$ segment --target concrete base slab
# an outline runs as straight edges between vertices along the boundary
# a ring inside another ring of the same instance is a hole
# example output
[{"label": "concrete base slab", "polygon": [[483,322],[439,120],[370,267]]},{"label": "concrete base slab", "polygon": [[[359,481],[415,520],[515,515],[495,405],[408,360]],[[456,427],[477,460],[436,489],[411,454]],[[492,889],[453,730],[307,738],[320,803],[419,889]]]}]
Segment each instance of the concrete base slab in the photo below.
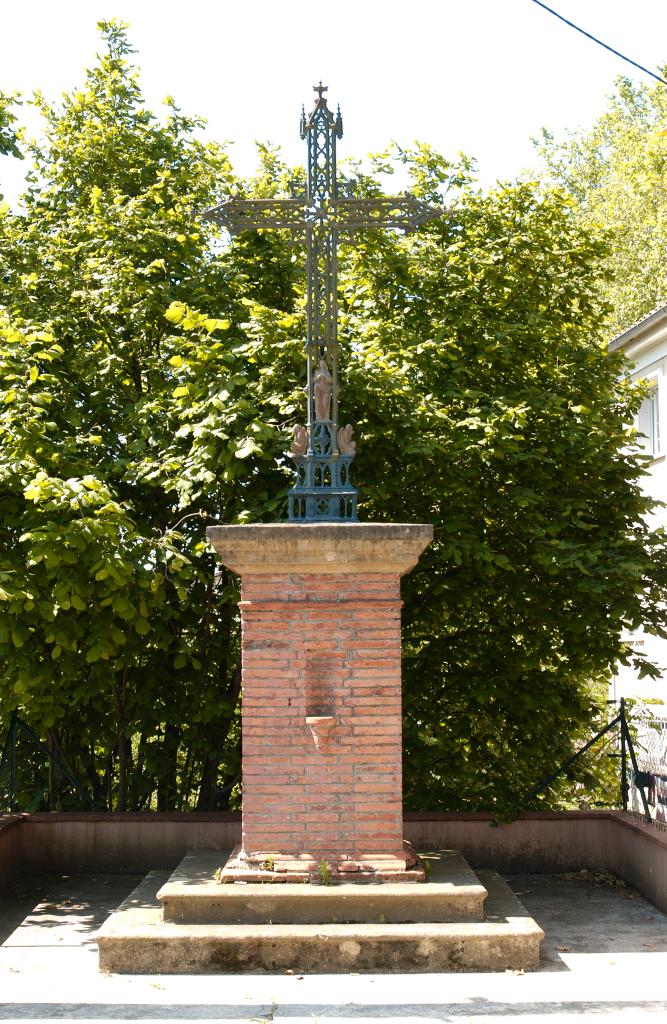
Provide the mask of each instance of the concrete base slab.
[{"label": "concrete base slab", "polygon": [[477,971],[528,970],[537,969],[542,931],[496,872],[480,872],[480,880],[488,892],[485,922],[424,923],[404,924],[378,922],[362,924],[180,924],[164,921],[157,891],[168,881],[166,873],[152,871],[102,927],[97,935],[100,971],[130,974],[259,973],[293,971],[301,973]]},{"label": "concrete base slab", "polygon": [[541,967],[535,972],[392,974],[354,973],[321,975],[301,973],[140,975],[100,974],[94,934],[110,914],[140,881],[140,877],[100,874],[20,878],[0,894],[0,976],[2,983],[0,1010],[3,1022],[33,1019],[40,1024],[73,1021],[156,1024],[182,1022],[241,1024],[264,1021],[278,1024],[566,1024],[654,1024],[667,1019],[667,916],[628,887],[606,883],[591,872],[588,878],[535,874],[511,877],[509,883],[546,933],[541,945]]},{"label": "concrete base slab", "polygon": [[346,881],[336,884],[274,884],[272,880],[262,883],[219,883],[217,876],[224,859],[218,851],[193,851],[186,856],[156,896],[162,904],[164,920],[172,922],[205,923],[282,924],[380,922],[385,923],[479,921],[483,919],[486,890],[460,854],[455,851],[443,850],[423,858],[430,867],[428,883]]}]

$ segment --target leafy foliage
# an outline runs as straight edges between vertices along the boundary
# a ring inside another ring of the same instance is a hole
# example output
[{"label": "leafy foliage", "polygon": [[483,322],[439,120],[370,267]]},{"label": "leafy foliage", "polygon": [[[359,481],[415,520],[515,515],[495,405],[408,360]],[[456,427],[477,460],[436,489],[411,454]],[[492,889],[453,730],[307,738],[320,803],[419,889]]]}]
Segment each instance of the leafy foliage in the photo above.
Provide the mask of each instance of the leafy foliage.
[{"label": "leafy foliage", "polygon": [[23,155],[19,147],[18,133],[15,127],[17,119],[12,107],[19,102],[17,97],[0,92],[0,155],[10,155],[22,160]]},{"label": "leafy foliage", "polygon": [[606,295],[611,307],[609,321],[610,333],[621,331],[642,317],[667,298],[667,268],[665,260],[667,245],[667,91],[661,83],[650,86],[619,77],[616,92],[610,99],[607,108],[591,129],[572,133],[565,141],[558,141],[548,131],[543,133],[541,152],[550,175],[575,198],[579,215],[585,225],[603,225],[611,231],[610,267],[613,276],[606,289]]},{"label": "leafy foliage", "polygon": [[[38,99],[46,124],[46,143],[31,147],[35,166],[21,213],[2,213],[0,364],[0,708],[5,716],[15,707],[90,787],[101,807],[138,808],[226,807],[239,774],[237,582],[214,561],[203,540],[206,522],[272,521],[283,517],[291,478],[286,451],[289,427],[303,415],[303,257],[280,232],[248,234],[225,246],[192,214],[231,190],[262,196],[284,190],[295,175],[265,147],[256,179],[238,182],[221,147],[198,141],[200,122],[182,114],[170,99],[162,121],[144,108],[123,27],[104,24],[107,52],[58,109]],[[405,584],[406,801],[410,807],[489,808],[504,814],[589,731],[597,706],[591,683],[602,687],[612,664],[631,656],[620,640],[621,629],[640,623],[664,631],[665,557],[661,540],[645,526],[639,457],[628,452],[628,418],[639,399],[597,340],[606,310],[598,298],[606,243],[593,228],[582,227],[564,194],[523,183],[481,195],[467,171],[424,146],[382,155],[375,166],[386,173],[398,160],[412,173],[414,193],[452,206],[440,221],[410,238],[370,231],[340,253],[343,412],[361,438],[356,466],[364,519],[434,522],[437,539]],[[380,189],[373,175],[354,167],[357,188],[369,195]],[[569,799],[586,766],[551,799]]]},{"label": "leafy foliage", "polygon": [[463,190],[454,215],[437,228],[401,246],[379,267],[375,242],[359,254],[347,288],[366,276],[365,295],[348,329],[354,344],[347,393],[354,392],[362,444],[356,472],[364,482],[368,518],[392,518],[397,509],[409,520],[436,522],[436,540],[405,584],[405,657],[406,797],[411,806],[461,808],[510,806],[570,753],[572,740],[589,728],[611,663],[628,658],[619,632],[646,620],[661,632],[663,614],[656,605],[665,579],[663,541],[649,532],[640,516],[648,507],[638,488],[639,460],[626,452],[628,416],[637,399],[627,381],[617,382],[620,366],[594,338],[603,310],[597,297],[603,242],[577,224],[569,200],[523,184],[483,195]]}]

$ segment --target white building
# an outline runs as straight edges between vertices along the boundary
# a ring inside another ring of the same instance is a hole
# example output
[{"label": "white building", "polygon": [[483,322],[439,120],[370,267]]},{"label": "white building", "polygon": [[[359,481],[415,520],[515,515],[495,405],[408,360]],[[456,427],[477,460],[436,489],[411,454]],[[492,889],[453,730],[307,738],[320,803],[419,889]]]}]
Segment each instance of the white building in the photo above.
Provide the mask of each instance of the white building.
[{"label": "white building", "polygon": [[[646,451],[652,458],[644,482],[645,489],[651,497],[667,503],[667,301],[610,342],[609,351],[621,351],[634,366],[633,379],[642,379],[650,385],[650,393],[641,405],[637,426],[643,436],[642,441]],[[655,714],[667,715],[667,641],[638,631],[626,639],[630,644],[637,647],[661,668],[663,675],[661,680],[639,679],[634,671],[621,666],[613,682],[613,698],[632,697],[650,701],[661,700],[664,706],[655,708]],[[667,508],[656,510],[651,519],[651,525],[667,527]]]}]

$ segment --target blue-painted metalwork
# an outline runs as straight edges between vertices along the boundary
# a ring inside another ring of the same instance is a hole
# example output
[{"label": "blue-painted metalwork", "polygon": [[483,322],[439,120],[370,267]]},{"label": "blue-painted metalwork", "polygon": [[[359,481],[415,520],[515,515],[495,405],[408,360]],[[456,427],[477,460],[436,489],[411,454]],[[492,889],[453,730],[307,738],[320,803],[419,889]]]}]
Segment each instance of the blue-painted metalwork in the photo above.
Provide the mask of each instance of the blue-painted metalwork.
[{"label": "blue-painted metalwork", "polygon": [[357,490],[351,483],[351,468],[356,446],[351,425],[339,425],[337,313],[337,252],[340,233],[374,227],[395,228],[408,231],[440,215],[442,211],[412,196],[357,198],[340,195],[336,172],[336,141],[342,137],[342,120],[339,108],[334,116],[324,95],[327,89],[320,81],[314,106],[308,116],[302,108],[300,127],[301,138],[307,141],[307,191],[303,198],[259,200],[232,198],[207,211],[204,216],[219,223],[232,234],[259,228],[289,229],[294,236],[304,234],[307,254],[307,427],[295,426],[291,454],[296,466],[296,481],[289,495],[289,520],[297,522],[336,522],[357,520]]}]

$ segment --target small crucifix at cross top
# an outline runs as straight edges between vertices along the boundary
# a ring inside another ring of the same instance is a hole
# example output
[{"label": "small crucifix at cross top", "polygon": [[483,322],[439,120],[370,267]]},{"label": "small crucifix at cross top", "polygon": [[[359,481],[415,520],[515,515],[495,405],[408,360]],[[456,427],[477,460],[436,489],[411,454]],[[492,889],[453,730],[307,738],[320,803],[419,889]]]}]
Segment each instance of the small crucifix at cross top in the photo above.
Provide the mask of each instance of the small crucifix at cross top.
[{"label": "small crucifix at cross top", "polygon": [[244,231],[271,228],[305,233],[307,288],[307,427],[295,426],[291,454],[296,464],[296,482],[289,494],[289,520],[297,522],[348,522],[357,520],[357,490],[351,483],[350,470],[356,447],[351,425],[339,426],[337,314],[337,254],[339,234],[365,228],[395,228],[407,231],[440,216],[443,211],[410,195],[395,197],[350,198],[339,195],[336,171],[336,140],[342,138],[342,120],[339,108],[335,117],[329,109],[324,93],[328,88],[321,83],[313,88],[318,95],[309,116],[302,110],[300,126],[301,138],[307,140],[307,186],[305,198],[278,199],[228,199],[205,212],[204,217],[221,225],[233,235]]}]

